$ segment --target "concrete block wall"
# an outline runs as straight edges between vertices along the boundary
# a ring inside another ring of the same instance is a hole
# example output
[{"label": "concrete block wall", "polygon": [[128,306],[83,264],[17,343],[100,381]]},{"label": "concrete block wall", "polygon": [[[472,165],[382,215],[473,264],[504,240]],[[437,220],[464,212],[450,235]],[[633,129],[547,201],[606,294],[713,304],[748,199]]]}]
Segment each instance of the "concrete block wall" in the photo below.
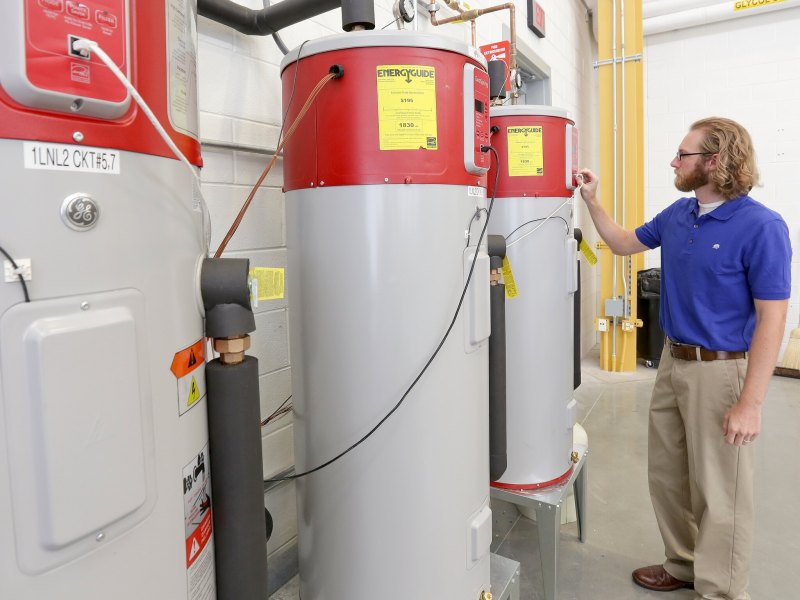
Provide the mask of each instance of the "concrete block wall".
[{"label": "concrete block wall", "polygon": [[[792,267],[793,288],[782,352],[785,348],[791,329],[797,327],[800,320],[800,207],[794,187],[794,178],[800,167],[800,46],[796,37],[800,23],[800,7],[767,13],[760,13],[755,9],[746,17],[646,37],[644,54],[646,110],[646,167],[645,213],[648,220],[682,195],[673,186],[674,174],[669,164],[690,124],[699,118],[714,115],[732,118],[747,128],[753,137],[761,175],[761,184],[752,190],[752,197],[781,214],[789,227],[794,252]],[[656,251],[645,254],[647,267],[660,266],[660,253]]]},{"label": "concrete block wall", "polygon": [[[278,143],[281,116],[279,66],[282,56],[271,37],[248,37],[200,17],[198,68],[201,136],[205,166],[202,172],[203,190],[211,213],[212,250],[218,245]],[[526,2],[516,1],[520,40],[551,67],[553,103],[572,112],[581,131],[581,163],[597,166],[596,75],[591,65],[596,58],[596,46],[585,9],[580,1],[544,0],[540,2],[547,14],[547,37],[539,40],[526,27]],[[261,186],[248,213],[224,256],[249,258],[253,267],[286,267],[285,209],[282,187],[281,159]],[[288,312],[291,298],[258,303],[252,352],[260,361],[262,416],[270,415],[291,393],[291,367],[289,359]],[[275,518],[275,530],[269,544],[271,588],[276,588],[296,572],[296,509],[293,483],[279,484],[266,491],[265,502]],[[294,466],[291,414],[263,429],[264,475],[269,478]],[[340,10],[335,10],[280,32],[290,50],[306,40],[341,32]],[[595,280],[591,268],[584,262],[583,277],[585,303],[584,352],[596,343],[590,323],[594,317]],[[509,23],[507,10],[479,19],[479,45],[503,39],[503,24]],[[419,30],[470,42],[470,26],[461,24],[432,28],[425,13],[419,13]],[[393,23],[391,0],[376,1],[376,28]],[[581,201],[576,204],[576,223],[585,229],[592,229]],[[262,0],[237,0],[250,8],[263,8]],[[496,3],[483,0],[471,3],[472,7],[487,7]],[[444,6],[438,15],[450,15]]]}]

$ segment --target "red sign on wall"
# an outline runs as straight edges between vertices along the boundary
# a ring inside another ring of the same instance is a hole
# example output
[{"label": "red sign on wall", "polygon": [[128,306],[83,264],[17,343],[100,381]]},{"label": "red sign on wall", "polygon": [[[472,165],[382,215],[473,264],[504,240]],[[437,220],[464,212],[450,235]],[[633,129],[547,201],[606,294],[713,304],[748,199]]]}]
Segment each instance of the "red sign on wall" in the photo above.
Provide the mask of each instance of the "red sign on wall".
[{"label": "red sign on wall", "polygon": [[510,43],[506,40],[482,46],[479,48],[485,58],[488,62],[495,60],[500,60],[504,62],[506,67],[506,71],[505,90],[511,90],[511,85],[510,78],[508,75],[510,67]]},{"label": "red sign on wall", "polygon": [[528,26],[538,37],[543,38],[545,37],[545,13],[539,4],[539,3],[534,0],[528,0]]}]

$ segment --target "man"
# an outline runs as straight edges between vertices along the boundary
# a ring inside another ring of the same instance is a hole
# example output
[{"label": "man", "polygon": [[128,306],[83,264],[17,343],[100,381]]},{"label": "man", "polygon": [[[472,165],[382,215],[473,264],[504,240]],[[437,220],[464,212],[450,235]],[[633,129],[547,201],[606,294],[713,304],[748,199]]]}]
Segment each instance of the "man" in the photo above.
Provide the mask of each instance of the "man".
[{"label": "man", "polygon": [[693,587],[699,599],[746,600],[753,533],[753,499],[754,441],[761,431],[761,410],[780,347],[790,293],[791,250],[787,227],[781,217],[747,195],[759,179],[750,135],[740,124],[725,118],[709,118],[694,122],[672,161],[676,187],[683,192],[694,191],[695,197],[683,197],[633,232],[615,225],[596,199],[598,177],[584,168],[582,195],[599,234],[616,255],[629,255],[661,246],[662,273],[660,323],[667,337],[652,395],[649,417],[649,482],[652,501],[665,548],[666,562],[634,570],[632,577],[638,585],[658,592]]}]

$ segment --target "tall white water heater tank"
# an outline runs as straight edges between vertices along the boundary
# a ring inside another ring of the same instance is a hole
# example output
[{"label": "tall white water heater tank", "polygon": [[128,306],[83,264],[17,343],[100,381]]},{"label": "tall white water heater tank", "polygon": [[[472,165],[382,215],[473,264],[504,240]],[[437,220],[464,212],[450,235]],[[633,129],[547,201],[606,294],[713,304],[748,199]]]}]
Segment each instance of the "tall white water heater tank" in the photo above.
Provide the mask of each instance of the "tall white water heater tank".
[{"label": "tall white water heater tank", "polygon": [[25,287],[12,272],[0,284],[0,599],[131,600],[149,599],[214,600],[216,594],[204,360],[204,335],[197,273],[206,249],[200,212],[193,209],[193,179],[100,58],[70,55],[69,36],[94,39],[141,92],[170,136],[193,164],[200,165],[195,84],[195,15],[192,0],[104,0],[99,2],[6,1],[0,26],[0,181],[0,245],[23,270]]},{"label": "tall white water heater tank", "polygon": [[284,109],[290,124],[314,86],[337,64],[345,74],[325,87],[286,148],[284,168],[287,214],[288,278],[296,470],[300,472],[319,466],[362,438],[393,408],[432,355],[454,315],[476,251],[478,256],[469,290],[448,339],[400,408],[365,442],[333,464],[297,480],[301,595],[304,600],[443,598],[450,600],[476,600],[489,589],[489,548],[491,541],[488,477],[488,409],[489,261],[484,244],[475,247],[486,216],[485,175],[490,158],[479,149],[488,139],[488,79],[483,58],[472,48],[439,36],[396,32],[376,32],[335,36],[310,42],[289,54],[282,63]]}]

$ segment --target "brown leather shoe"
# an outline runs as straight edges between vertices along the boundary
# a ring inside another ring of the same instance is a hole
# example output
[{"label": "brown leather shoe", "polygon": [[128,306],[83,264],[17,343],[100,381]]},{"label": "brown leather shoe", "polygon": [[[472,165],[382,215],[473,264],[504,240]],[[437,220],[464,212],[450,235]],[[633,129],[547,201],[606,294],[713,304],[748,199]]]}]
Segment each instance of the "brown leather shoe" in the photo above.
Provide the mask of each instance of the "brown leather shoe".
[{"label": "brown leather shoe", "polygon": [[684,588],[694,589],[694,582],[688,582],[677,579],[672,576],[664,569],[662,565],[653,565],[640,568],[633,571],[632,576],[634,582],[638,585],[647,589],[658,591],[672,591]]}]

